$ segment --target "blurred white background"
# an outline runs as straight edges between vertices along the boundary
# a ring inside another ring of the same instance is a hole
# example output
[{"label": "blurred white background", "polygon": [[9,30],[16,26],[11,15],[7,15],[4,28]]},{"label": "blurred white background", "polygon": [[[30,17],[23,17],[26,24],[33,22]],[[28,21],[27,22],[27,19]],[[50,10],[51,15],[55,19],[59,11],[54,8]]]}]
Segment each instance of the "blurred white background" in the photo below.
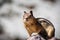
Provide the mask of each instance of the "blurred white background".
[{"label": "blurred white background", "polygon": [[[0,24],[3,27],[4,30],[4,34],[7,35],[12,38],[18,37],[22,39],[25,39],[30,36],[28,35],[27,30],[25,28],[23,23],[23,20],[22,18],[25,10],[26,11],[29,12],[29,10],[33,10],[33,13],[35,17],[42,17],[42,18],[45,18],[51,21],[53,24],[55,28],[55,36],[56,38],[60,38],[60,21],[59,20],[60,20],[60,0],[55,0],[55,1],[54,0],[50,1],[50,0],[11,0],[12,2],[9,1],[9,0],[5,0],[5,1],[4,0],[0,0]],[[3,1],[4,1],[4,2]]]}]

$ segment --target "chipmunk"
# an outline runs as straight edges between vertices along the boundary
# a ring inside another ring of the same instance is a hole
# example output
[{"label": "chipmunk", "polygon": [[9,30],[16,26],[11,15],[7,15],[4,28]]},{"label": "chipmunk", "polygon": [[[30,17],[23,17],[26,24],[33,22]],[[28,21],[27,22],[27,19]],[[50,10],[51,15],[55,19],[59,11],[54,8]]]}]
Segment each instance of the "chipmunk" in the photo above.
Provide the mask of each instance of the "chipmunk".
[{"label": "chipmunk", "polygon": [[54,37],[55,34],[53,33],[55,33],[55,29],[53,25],[49,20],[42,18],[36,18],[33,16],[33,12],[31,10],[30,13],[27,13],[25,10],[24,12],[23,19],[25,27],[27,30],[30,36],[31,36],[32,33],[37,33],[43,37],[44,39],[48,40],[48,38],[50,38]]}]

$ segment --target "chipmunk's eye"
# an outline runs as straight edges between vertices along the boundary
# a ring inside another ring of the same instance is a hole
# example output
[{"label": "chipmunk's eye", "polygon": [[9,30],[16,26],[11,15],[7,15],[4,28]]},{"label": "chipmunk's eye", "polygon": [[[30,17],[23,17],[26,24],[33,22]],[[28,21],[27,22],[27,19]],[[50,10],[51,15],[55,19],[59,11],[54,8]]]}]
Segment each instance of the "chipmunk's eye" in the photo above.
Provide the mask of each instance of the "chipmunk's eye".
[{"label": "chipmunk's eye", "polygon": [[35,25],[33,23],[30,25]]},{"label": "chipmunk's eye", "polygon": [[28,21],[28,18],[26,18],[26,21]]}]

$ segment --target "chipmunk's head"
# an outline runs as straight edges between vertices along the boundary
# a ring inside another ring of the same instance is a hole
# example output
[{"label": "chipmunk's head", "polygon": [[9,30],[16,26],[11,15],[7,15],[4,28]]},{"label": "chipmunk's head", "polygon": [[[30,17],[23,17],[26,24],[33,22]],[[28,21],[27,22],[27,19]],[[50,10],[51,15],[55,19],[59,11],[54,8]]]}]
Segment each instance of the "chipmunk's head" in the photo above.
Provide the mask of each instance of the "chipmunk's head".
[{"label": "chipmunk's head", "polygon": [[31,10],[28,14],[26,11],[24,11],[23,20],[26,21],[32,17],[33,17],[33,12]]}]

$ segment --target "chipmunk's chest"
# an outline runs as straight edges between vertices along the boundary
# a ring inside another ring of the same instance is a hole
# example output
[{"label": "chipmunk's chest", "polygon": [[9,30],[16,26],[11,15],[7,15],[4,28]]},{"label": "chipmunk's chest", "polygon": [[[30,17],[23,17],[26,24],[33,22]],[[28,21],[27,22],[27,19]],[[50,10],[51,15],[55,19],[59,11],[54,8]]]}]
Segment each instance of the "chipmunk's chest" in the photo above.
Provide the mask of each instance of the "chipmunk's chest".
[{"label": "chipmunk's chest", "polygon": [[43,28],[39,26],[41,25],[37,25],[36,23],[31,23],[33,24],[26,24],[25,26],[27,30],[30,35],[33,33],[39,33],[42,29]]}]

